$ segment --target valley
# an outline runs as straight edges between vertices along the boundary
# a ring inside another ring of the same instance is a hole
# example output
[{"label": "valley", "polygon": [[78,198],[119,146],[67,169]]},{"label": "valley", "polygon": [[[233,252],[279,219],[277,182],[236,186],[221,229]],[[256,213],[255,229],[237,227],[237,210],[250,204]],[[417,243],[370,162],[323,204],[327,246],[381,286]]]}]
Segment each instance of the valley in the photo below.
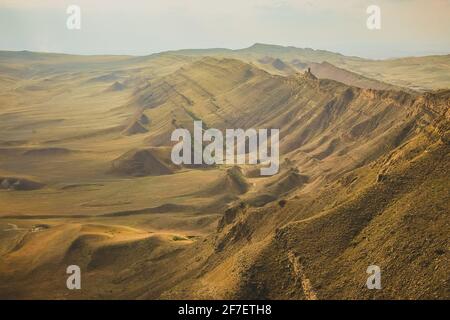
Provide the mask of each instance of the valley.
[{"label": "valley", "polygon": [[[319,50],[257,44],[247,49],[180,50],[145,56],[83,56],[26,52],[0,52],[0,298],[7,299],[449,299],[450,272],[448,267],[450,100],[450,55],[372,61]],[[261,177],[262,163],[215,164],[173,163],[171,133],[178,128],[194,133],[194,121],[202,121],[203,128],[279,129],[279,173]],[[378,264],[383,271],[383,290],[366,290],[367,265]],[[66,289],[66,266],[76,264],[82,269],[82,291]]]}]

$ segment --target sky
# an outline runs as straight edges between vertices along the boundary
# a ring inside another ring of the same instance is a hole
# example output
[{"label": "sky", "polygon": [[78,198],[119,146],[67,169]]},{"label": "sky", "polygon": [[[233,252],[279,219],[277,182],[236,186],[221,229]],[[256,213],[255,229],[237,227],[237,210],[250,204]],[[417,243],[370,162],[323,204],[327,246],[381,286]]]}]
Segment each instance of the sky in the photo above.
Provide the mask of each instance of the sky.
[{"label": "sky", "polygon": [[[256,43],[265,43],[328,50],[345,54],[371,58],[382,58],[450,53],[450,0],[255,0],[132,0],[122,1],[100,0],[0,0],[0,50],[23,50],[80,54],[117,54],[144,55],[169,50],[193,48],[244,48]],[[369,5],[378,5],[381,10],[381,30],[369,30],[365,24],[369,14],[365,11]],[[81,30],[69,30],[65,24],[69,16],[66,11],[69,5],[78,5],[81,10]]]}]

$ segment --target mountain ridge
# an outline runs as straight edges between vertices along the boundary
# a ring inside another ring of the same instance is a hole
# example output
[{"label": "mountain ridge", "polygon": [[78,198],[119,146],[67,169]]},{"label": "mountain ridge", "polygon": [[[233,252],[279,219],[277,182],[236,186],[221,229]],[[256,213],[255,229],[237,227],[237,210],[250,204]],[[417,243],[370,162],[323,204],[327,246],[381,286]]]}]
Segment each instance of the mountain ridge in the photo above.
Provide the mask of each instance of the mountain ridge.
[{"label": "mountain ridge", "polygon": [[[161,54],[146,58],[81,58],[75,63],[65,60],[13,63],[14,70],[1,71],[0,104],[0,173],[2,177],[23,177],[41,184],[37,190],[0,190],[0,297],[76,299],[88,298],[175,299],[424,299],[448,297],[448,251],[447,246],[450,107],[450,91],[445,89],[423,93],[405,90],[383,90],[360,88],[331,79],[322,79],[311,73],[275,74],[261,68],[253,61],[222,56],[188,57],[177,54]],[[259,177],[259,165],[176,166],[170,163],[171,133],[176,128],[192,129],[193,120],[201,120],[207,128],[280,128],[280,173],[270,177]],[[66,266],[77,262],[83,270],[83,290],[69,293],[65,287]],[[367,265],[380,265],[384,290],[369,291],[365,287]],[[124,84],[122,90],[109,90],[117,81]],[[26,150],[39,150],[31,157]],[[278,57],[286,65],[290,60]]]}]

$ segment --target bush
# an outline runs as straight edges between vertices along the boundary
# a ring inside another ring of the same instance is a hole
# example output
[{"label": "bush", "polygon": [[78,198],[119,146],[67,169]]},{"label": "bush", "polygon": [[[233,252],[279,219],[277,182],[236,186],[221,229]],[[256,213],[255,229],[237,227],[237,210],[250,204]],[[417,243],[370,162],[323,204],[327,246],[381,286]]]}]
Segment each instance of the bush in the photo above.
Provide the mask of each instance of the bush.
[{"label": "bush", "polygon": [[285,207],[285,206],[287,202],[285,199],[283,199],[278,202],[278,203],[281,208]]}]

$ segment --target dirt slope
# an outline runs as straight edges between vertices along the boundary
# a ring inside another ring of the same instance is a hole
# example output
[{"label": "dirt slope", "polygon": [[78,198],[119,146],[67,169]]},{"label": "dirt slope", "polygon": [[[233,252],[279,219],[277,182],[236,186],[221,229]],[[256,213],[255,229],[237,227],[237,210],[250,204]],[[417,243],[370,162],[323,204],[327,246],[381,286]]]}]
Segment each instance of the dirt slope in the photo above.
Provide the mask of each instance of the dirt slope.
[{"label": "dirt slope", "polygon": [[[164,53],[147,57],[83,57],[29,53],[0,53],[0,67],[9,63],[10,69],[1,69],[0,108],[0,298],[128,298],[133,299],[166,298],[194,298],[347,299],[374,298],[448,299],[449,151],[450,94],[448,90],[420,93],[351,86],[344,82],[373,80],[355,77],[355,68],[365,66],[367,74],[387,63],[404,70],[410,61],[369,62],[322,51],[257,45],[242,51],[211,50],[206,58],[202,52]],[[280,128],[280,173],[271,177],[259,177],[259,166],[174,166],[170,160],[170,133],[176,128],[193,129],[193,120],[202,120],[205,128]],[[314,73],[290,72],[293,58],[297,63],[317,63],[343,76],[342,82],[322,78]],[[74,293],[65,289],[66,266],[79,263],[83,271],[83,290]],[[381,266],[383,290],[371,292],[365,288],[367,266],[374,264]],[[422,72],[414,65],[404,79],[412,79]],[[426,79],[437,86],[447,80],[432,82],[442,69]],[[261,69],[265,62],[277,74]],[[337,71],[322,61],[346,69]],[[432,64],[445,58],[430,57]],[[125,84],[114,91],[115,83]]]}]

